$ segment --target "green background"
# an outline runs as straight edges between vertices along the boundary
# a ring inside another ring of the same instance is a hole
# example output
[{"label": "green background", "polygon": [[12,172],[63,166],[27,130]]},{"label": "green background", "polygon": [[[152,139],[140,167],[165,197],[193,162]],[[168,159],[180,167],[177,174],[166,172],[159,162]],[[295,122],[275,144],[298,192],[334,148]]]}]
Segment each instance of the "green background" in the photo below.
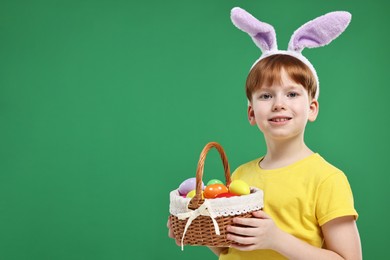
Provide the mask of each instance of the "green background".
[{"label": "green background", "polygon": [[[240,6],[275,27],[280,48],[285,48],[293,31],[305,22],[330,11],[349,10],[353,16],[350,26],[342,36],[327,47],[303,51],[317,69],[321,81],[320,112],[318,120],[308,126],[306,137],[308,145],[346,173],[353,189],[356,207],[360,215],[358,222],[365,259],[380,259],[387,254],[390,212],[388,205],[389,176],[387,166],[389,119],[386,109],[390,92],[385,78],[388,74],[388,32],[390,4],[384,1],[265,1],[146,1],[38,0],[32,1],[0,0],[0,259],[11,260],[18,259],[216,259],[206,248],[186,246],[183,253],[167,235],[166,221],[168,216],[169,194],[184,179],[194,177],[200,151],[208,141],[218,141],[225,149],[232,169],[265,153],[264,141],[259,130],[249,125],[246,118],[246,101],[243,87],[248,70],[261,53],[248,36],[235,28],[229,18],[231,7]],[[204,179],[222,178],[223,172],[217,152],[211,151],[207,158]]]}]

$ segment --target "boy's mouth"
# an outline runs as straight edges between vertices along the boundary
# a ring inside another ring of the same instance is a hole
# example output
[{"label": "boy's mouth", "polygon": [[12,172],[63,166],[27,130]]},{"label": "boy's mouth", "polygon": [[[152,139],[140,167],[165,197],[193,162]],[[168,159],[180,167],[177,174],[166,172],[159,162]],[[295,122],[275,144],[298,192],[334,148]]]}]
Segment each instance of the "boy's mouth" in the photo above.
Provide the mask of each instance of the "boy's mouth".
[{"label": "boy's mouth", "polygon": [[291,117],[276,117],[269,119],[269,121],[274,122],[283,122],[288,121],[292,119]]}]

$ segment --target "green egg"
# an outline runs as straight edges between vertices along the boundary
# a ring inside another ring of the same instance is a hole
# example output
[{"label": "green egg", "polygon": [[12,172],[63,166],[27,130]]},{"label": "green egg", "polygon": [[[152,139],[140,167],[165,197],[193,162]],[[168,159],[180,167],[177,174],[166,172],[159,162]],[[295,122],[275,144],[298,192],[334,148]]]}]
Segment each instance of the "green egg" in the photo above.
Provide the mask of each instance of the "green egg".
[{"label": "green egg", "polygon": [[208,182],[206,186],[214,184],[225,184],[223,182],[217,179],[212,179],[209,181]]}]

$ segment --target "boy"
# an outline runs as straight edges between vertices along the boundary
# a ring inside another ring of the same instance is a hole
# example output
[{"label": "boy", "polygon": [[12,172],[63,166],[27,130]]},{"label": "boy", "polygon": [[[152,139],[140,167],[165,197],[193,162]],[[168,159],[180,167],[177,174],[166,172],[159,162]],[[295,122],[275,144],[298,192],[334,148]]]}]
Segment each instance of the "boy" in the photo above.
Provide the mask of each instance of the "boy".
[{"label": "boy", "polygon": [[355,222],[357,214],[353,206],[353,199],[347,179],[342,172],[328,163],[318,154],[311,151],[304,142],[304,132],[307,121],[314,121],[317,117],[319,105],[315,98],[316,82],[313,75],[304,63],[292,56],[277,54],[263,59],[253,67],[247,79],[246,89],[249,102],[248,111],[248,118],[251,125],[256,125],[263,132],[267,147],[267,152],[265,156],[240,166],[232,175],[232,180],[239,179],[243,180],[251,186],[256,186],[264,191],[264,210],[253,213],[254,218],[249,219],[239,218],[234,219],[234,223],[247,227],[230,226],[228,238],[235,242],[229,249],[211,248],[222,260],[231,259],[317,259],[361,259],[360,239]]},{"label": "boy", "polygon": [[234,241],[230,248],[209,248],[223,260],[254,259],[361,259],[362,255],[359,235],[355,221],[358,216],[353,204],[353,196],[348,182],[343,172],[328,163],[318,154],[309,149],[304,142],[304,134],[306,123],[316,119],[319,109],[318,97],[319,93],[319,85],[316,72],[312,64],[300,53],[304,47],[319,47],[327,44],[343,32],[350,20],[350,15],[345,12],[335,12],[318,18],[302,26],[293,34],[287,51],[278,51],[276,44],[276,37],[273,27],[259,21],[242,9],[235,7],[232,11],[232,22],[239,28],[249,34],[263,53],[251,69],[246,82],[246,92],[249,103],[247,112],[250,125],[256,125],[263,133],[267,148],[265,156],[242,165],[233,173],[232,180],[240,179],[264,191],[264,207],[262,211],[253,212],[253,218],[233,218],[234,225],[228,227],[228,239]]}]

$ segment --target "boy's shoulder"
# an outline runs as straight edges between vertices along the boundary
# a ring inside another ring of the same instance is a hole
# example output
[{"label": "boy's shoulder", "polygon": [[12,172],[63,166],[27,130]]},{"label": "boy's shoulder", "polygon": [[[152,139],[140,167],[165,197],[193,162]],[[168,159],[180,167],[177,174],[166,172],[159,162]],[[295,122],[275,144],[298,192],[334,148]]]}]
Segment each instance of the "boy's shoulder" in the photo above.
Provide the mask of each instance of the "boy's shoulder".
[{"label": "boy's shoulder", "polygon": [[314,166],[320,167],[324,167],[335,170],[336,171],[341,171],[338,168],[328,161],[318,153],[315,153],[308,157],[307,163]]},{"label": "boy's shoulder", "polygon": [[319,154],[317,153],[315,153],[312,160],[308,160],[308,163],[307,168],[308,166],[311,170],[315,170],[317,172],[321,173],[322,175],[327,174],[325,175],[341,174],[343,175],[344,174],[342,170],[341,170],[337,167],[331,163],[329,162]]}]

